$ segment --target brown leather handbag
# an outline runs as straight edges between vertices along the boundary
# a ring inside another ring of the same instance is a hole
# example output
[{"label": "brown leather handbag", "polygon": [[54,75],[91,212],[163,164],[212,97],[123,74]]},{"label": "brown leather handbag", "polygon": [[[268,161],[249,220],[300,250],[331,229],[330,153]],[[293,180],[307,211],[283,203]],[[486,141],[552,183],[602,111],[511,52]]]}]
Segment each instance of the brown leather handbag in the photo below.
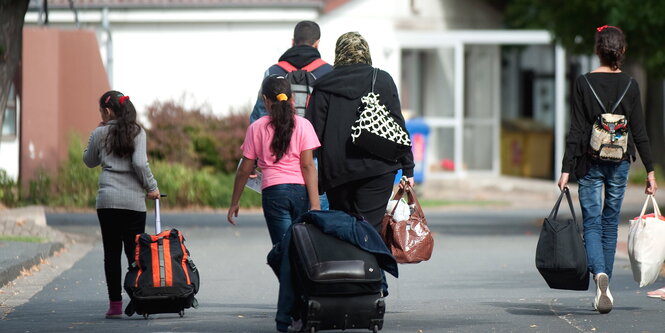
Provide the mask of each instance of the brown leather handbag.
[{"label": "brown leather handbag", "polygon": [[412,188],[407,181],[401,180],[402,186],[394,196],[393,199],[399,202],[406,193],[408,205],[413,209],[408,219],[401,221],[397,221],[393,218],[396,209],[398,205],[396,204],[390,212],[386,212],[382,221],[381,234],[387,246],[391,251],[398,263],[417,263],[423,261],[429,260],[432,254],[434,241],[431,233],[428,227],[425,216]]}]

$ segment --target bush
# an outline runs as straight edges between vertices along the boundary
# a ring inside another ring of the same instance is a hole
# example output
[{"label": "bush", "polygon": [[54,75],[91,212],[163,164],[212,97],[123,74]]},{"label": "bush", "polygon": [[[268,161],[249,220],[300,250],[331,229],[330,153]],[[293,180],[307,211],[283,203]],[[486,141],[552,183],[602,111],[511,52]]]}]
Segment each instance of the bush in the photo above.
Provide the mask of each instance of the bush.
[{"label": "bush", "polygon": [[148,151],[152,159],[181,164],[190,167],[200,168],[209,167],[218,172],[233,173],[241,156],[240,146],[243,142],[246,129],[249,124],[248,110],[239,113],[233,112],[228,116],[220,117],[206,113],[200,106],[188,109],[172,101],[166,102],[156,102],[148,107],[148,119],[151,125],[148,131]]},{"label": "bush", "polygon": [[83,145],[80,137],[76,136],[72,136],[68,148],[68,159],[60,166],[56,180],[55,189],[56,196],[49,201],[51,205],[70,207],[95,207],[98,184],[98,179],[100,172],[100,168],[88,168],[83,161]]},{"label": "bush", "polygon": [[[218,208],[227,208],[230,203],[235,175],[216,172],[211,167],[198,169],[179,163],[171,163],[163,161],[151,161],[151,169],[158,183],[161,192],[169,196],[169,208],[207,207]],[[83,148],[81,141],[78,137],[72,137],[69,147],[68,159],[60,167],[51,192],[51,179],[44,171],[39,171],[37,176],[30,184],[28,201],[32,203],[56,206],[86,208],[94,208],[95,204],[100,168],[87,168],[82,160]],[[239,204],[244,207],[261,207],[261,195],[250,190],[246,190]],[[0,190],[4,192],[3,182],[0,174]]]},{"label": "bush", "polygon": [[4,205],[11,207],[18,205],[19,201],[19,188],[18,183],[9,177],[4,169],[0,169],[0,202]]},{"label": "bush", "polygon": [[[631,169],[629,175],[629,183],[639,185],[645,185],[646,181],[647,173],[641,162],[637,162]],[[654,169],[656,177],[656,182],[663,182],[662,176],[663,178],[662,167],[659,165],[655,164]]]},{"label": "bush", "polygon": [[[207,169],[195,170],[181,164],[156,161],[152,165],[152,170],[159,184],[160,192],[168,195],[171,207],[182,207],[201,206],[217,208],[224,208],[229,207],[232,193],[234,180],[235,176],[231,174],[214,173]],[[244,207],[261,207],[261,197],[258,193],[248,190],[244,192],[239,204]]]},{"label": "bush", "polygon": [[41,168],[36,171],[36,176],[29,181],[27,202],[31,204],[48,205],[50,200],[52,191],[51,182],[51,176],[43,169]]}]

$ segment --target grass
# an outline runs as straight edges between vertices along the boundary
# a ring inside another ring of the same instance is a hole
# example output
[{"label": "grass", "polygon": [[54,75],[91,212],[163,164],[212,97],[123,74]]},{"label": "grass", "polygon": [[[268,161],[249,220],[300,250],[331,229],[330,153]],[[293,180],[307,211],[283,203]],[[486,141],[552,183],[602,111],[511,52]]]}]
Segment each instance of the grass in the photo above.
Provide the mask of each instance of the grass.
[{"label": "grass", "polygon": [[33,243],[43,243],[47,241],[47,239],[42,237],[30,236],[18,236],[4,235],[0,235],[0,241],[24,242]]}]

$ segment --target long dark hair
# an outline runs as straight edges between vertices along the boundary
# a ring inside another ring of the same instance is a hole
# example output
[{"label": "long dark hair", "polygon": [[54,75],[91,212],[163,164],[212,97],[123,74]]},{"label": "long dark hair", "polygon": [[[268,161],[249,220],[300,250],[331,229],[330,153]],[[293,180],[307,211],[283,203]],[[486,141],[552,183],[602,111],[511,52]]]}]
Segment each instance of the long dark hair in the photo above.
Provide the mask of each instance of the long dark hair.
[{"label": "long dark hair", "polygon": [[136,121],[136,111],[133,104],[128,97],[117,91],[111,90],[102,95],[99,102],[100,108],[108,108],[112,110],[115,116],[115,120],[114,124],[110,126],[108,134],[106,138],[105,144],[107,151],[121,157],[126,157],[131,156],[134,152],[134,138],[140,133],[140,127]]},{"label": "long dark hair", "polygon": [[602,65],[608,66],[613,70],[619,69],[622,64],[626,46],[626,42],[624,34],[620,28],[608,25],[597,28],[595,36],[595,52],[598,56]]},{"label": "long dark hair", "polygon": [[291,100],[291,85],[284,77],[272,75],[264,79],[262,85],[262,94],[271,101],[273,102],[269,114],[271,118],[270,123],[274,130],[274,135],[270,147],[271,151],[275,157],[275,164],[279,161],[287,151],[295,125],[295,113],[293,103]]}]

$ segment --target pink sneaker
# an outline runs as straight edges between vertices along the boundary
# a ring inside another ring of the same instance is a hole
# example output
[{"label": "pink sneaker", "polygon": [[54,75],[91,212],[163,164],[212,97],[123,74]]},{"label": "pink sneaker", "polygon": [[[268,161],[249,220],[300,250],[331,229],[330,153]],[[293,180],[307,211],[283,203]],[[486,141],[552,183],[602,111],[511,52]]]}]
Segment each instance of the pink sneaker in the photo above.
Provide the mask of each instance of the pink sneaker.
[{"label": "pink sneaker", "polygon": [[109,304],[109,309],[105,315],[107,319],[121,319],[122,317],[122,301],[110,301]]}]

